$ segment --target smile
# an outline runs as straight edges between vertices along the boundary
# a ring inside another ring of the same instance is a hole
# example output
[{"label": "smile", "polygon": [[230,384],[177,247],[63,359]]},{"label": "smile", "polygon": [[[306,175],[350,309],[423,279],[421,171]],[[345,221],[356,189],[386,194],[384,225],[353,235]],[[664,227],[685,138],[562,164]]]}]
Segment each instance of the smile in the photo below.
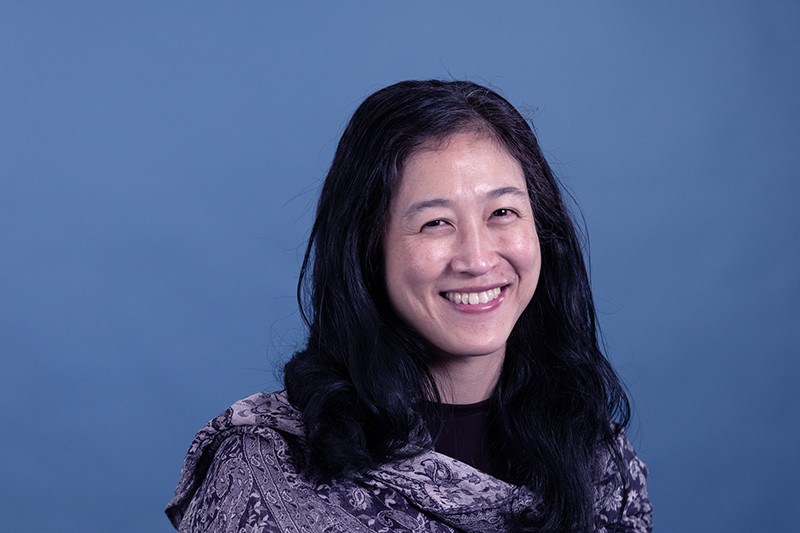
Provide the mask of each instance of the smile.
[{"label": "smile", "polygon": [[495,299],[501,294],[501,287],[495,288],[480,292],[447,292],[443,293],[444,297],[450,301],[457,304],[463,304],[472,305],[483,304]]}]

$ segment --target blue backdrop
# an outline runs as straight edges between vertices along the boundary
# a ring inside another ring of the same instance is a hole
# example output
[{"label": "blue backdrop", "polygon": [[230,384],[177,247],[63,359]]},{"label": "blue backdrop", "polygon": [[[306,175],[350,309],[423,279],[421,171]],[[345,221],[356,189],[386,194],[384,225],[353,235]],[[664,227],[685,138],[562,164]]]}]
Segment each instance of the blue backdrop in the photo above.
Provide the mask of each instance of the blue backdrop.
[{"label": "blue backdrop", "polygon": [[317,192],[344,124],[359,102],[379,87],[407,78],[464,78],[491,84],[533,118],[550,161],[583,210],[591,239],[593,284],[610,356],[630,388],[637,410],[631,437],[651,470],[649,483],[657,531],[751,532],[793,530],[800,496],[800,447],[799,276],[800,70],[800,5],[796,2],[314,2],[70,2],[5,1],[0,8],[0,399],[3,417],[0,445],[0,513],[5,531],[170,531],[161,509],[171,497],[185,451],[197,429],[232,402],[254,392],[280,387],[279,368],[304,338],[294,299],[296,278]]}]

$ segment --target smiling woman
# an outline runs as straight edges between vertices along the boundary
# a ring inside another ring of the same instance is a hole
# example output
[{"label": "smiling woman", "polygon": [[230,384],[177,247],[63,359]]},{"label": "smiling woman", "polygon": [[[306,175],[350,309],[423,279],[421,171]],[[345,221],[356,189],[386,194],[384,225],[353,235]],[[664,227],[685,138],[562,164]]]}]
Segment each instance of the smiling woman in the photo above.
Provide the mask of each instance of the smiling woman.
[{"label": "smiling woman", "polygon": [[168,515],[180,531],[433,531],[651,531],[651,511],[645,484],[646,471],[624,434],[630,411],[624,389],[598,345],[593,302],[578,238],[558,187],[529,124],[506,100],[487,88],[468,82],[407,81],[382,89],[361,103],[343,134],[321,194],[299,282],[298,299],[309,330],[307,346],[285,365],[285,392],[255,395],[236,403],[199,432],[190,449]]}]

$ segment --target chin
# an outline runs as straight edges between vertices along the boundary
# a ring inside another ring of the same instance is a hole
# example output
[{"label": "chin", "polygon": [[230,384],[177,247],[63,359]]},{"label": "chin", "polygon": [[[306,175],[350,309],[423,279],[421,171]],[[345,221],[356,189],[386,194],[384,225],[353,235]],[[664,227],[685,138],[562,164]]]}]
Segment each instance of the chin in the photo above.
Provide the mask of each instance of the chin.
[{"label": "chin", "polygon": [[448,358],[471,357],[484,357],[489,356],[504,355],[505,351],[505,342],[496,344],[484,344],[478,343],[464,344],[463,341],[458,344],[448,344],[444,346],[434,346],[434,349],[440,356]]}]

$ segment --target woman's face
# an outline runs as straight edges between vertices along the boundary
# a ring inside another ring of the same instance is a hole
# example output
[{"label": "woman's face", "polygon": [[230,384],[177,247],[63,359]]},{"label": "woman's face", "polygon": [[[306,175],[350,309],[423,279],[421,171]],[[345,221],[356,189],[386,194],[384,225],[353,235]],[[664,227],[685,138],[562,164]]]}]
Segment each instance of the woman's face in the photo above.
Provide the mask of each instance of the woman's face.
[{"label": "woman's face", "polygon": [[408,157],[389,206],[384,244],[387,292],[394,311],[432,345],[439,357],[504,356],[506,343],[513,327],[535,292],[541,265],[540,248],[523,172],[519,163],[496,142],[473,133],[458,133],[433,149],[421,149]]}]

